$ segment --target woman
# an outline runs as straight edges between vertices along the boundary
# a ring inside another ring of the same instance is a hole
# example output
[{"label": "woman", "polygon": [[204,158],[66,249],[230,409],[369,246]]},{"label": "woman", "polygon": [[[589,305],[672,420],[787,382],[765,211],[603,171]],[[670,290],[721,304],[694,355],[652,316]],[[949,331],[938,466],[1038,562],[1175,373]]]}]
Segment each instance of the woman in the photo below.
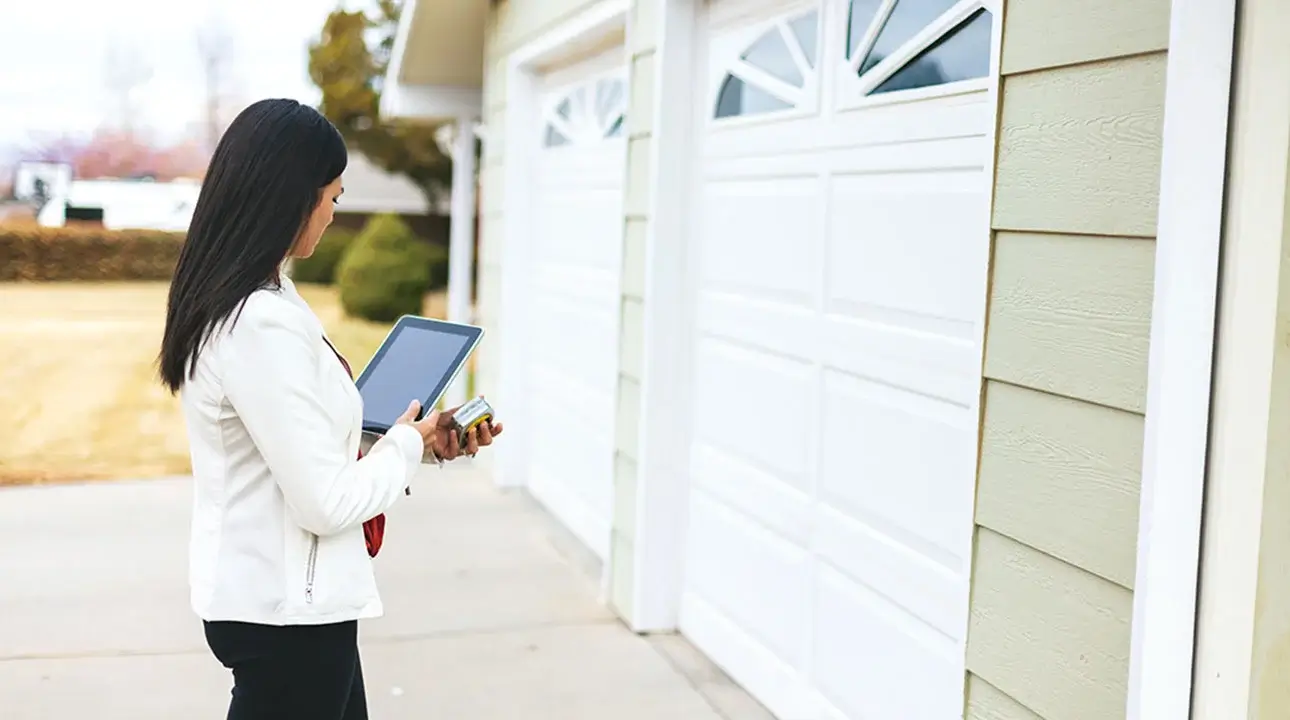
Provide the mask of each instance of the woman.
[{"label": "woman", "polygon": [[[196,480],[190,555],[191,600],[215,657],[233,672],[234,684],[228,718],[359,720],[368,717],[357,645],[357,620],[383,613],[363,528],[402,497],[427,454],[444,461],[460,452],[450,415],[432,412],[420,421],[415,400],[395,426],[359,459],[362,404],[345,363],[326,338],[319,321],[280,270],[288,257],[309,257],[332,218],[348,158],[337,129],[314,110],[290,100],[266,100],[251,105],[232,122],[213,155],[171,285],[159,365],[163,385],[182,396]],[[470,433],[466,453],[490,444],[500,425]]]}]

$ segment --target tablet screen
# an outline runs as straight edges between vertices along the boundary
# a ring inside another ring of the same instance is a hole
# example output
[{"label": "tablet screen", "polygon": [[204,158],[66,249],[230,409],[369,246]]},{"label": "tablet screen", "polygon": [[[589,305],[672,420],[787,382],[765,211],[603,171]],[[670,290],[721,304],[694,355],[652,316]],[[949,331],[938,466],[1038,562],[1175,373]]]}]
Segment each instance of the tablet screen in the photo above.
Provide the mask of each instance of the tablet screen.
[{"label": "tablet screen", "polygon": [[482,334],[479,328],[420,318],[402,318],[357,380],[364,405],[364,429],[384,432],[403,414],[412,399],[418,399],[424,407],[436,403]]}]

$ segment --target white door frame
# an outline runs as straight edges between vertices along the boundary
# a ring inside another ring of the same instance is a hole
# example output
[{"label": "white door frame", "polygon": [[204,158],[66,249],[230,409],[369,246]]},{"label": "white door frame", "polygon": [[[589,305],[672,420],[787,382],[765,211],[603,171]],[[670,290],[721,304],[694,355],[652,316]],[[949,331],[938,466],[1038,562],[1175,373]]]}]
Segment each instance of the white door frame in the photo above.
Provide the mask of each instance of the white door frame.
[{"label": "white door frame", "polygon": [[506,107],[503,135],[503,248],[501,304],[502,346],[500,350],[500,385],[506,405],[505,414],[513,418],[495,476],[498,485],[509,487],[526,486],[531,455],[527,427],[532,416],[527,389],[529,373],[529,337],[533,263],[532,246],[533,237],[532,176],[539,150],[541,108],[539,88],[540,68],[568,56],[577,41],[597,39],[623,30],[632,0],[603,0],[508,54],[505,71]]},{"label": "white door frame", "polygon": [[1151,330],[1127,713],[1127,719],[1186,718],[1190,716],[1202,512],[1207,457],[1220,245],[1223,220],[1231,78],[1235,37],[1236,0],[1173,0],[1171,9]]}]

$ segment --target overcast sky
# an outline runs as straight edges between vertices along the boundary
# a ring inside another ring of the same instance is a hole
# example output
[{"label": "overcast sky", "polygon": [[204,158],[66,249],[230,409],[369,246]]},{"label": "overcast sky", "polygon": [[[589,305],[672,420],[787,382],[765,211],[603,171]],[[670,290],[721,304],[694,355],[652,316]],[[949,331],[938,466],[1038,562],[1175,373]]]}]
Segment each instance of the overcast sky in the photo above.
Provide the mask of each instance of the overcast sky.
[{"label": "overcast sky", "polygon": [[112,48],[134,48],[151,69],[151,79],[137,92],[139,121],[167,139],[179,136],[202,116],[205,91],[196,46],[198,29],[218,17],[231,36],[234,77],[231,84],[243,103],[270,96],[288,97],[315,104],[318,96],[307,75],[307,44],[318,32],[328,12],[338,5],[336,0],[37,0],[0,0],[0,148],[25,144],[33,134],[86,133],[115,117],[113,95],[105,90],[106,60]]}]

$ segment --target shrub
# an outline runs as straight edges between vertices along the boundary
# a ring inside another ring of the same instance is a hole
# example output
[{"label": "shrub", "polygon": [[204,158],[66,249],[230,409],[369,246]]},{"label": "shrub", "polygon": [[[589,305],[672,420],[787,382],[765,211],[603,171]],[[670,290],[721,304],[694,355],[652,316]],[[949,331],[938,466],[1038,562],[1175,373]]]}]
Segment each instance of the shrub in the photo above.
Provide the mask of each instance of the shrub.
[{"label": "shrub", "polygon": [[108,230],[98,227],[70,227],[53,228],[30,225],[0,225],[0,281],[99,281],[170,280],[183,243],[184,234],[149,230]]},{"label": "shrub", "polygon": [[339,264],[336,276],[341,304],[348,315],[375,321],[390,322],[405,314],[421,314],[425,293],[433,287],[436,279],[446,273],[446,252],[417,238],[403,221],[394,215],[379,215],[373,217],[355,238]]},{"label": "shrub", "polygon": [[291,277],[296,282],[313,284],[330,285],[334,283],[338,264],[354,238],[355,232],[349,228],[333,226],[324,233],[313,253],[310,257],[293,260]]}]

